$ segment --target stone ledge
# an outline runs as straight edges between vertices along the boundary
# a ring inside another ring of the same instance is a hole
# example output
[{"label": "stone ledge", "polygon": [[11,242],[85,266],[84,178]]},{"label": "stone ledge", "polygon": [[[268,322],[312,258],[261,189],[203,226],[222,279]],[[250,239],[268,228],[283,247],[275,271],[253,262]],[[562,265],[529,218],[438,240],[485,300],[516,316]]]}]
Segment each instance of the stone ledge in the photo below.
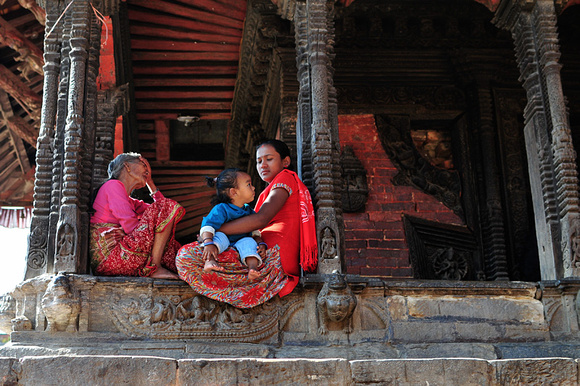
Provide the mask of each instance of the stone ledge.
[{"label": "stone ledge", "polygon": [[561,358],[518,359],[508,360],[486,360],[457,358],[356,360],[350,361],[343,359],[261,359],[257,358],[209,359],[188,359],[176,360],[168,358],[148,356],[85,356],[63,355],[59,356],[25,357],[18,360],[13,358],[0,358],[0,378],[4,384],[39,384],[64,386],[83,384],[133,384],[146,385],[237,384],[312,384],[331,385],[401,384],[488,385],[522,384],[533,385],[550,384],[573,385],[578,384],[578,360]]}]

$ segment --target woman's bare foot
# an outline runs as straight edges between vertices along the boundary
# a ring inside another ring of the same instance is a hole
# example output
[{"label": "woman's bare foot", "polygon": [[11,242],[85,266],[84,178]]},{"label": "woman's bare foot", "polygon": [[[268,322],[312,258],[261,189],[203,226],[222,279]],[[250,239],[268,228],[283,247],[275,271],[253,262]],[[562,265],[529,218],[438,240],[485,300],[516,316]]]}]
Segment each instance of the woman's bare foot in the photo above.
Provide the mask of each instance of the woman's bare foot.
[{"label": "woman's bare foot", "polygon": [[224,271],[224,268],[218,264],[215,260],[211,259],[207,259],[204,265],[204,269],[202,269],[206,272],[217,271]]},{"label": "woman's bare foot", "polygon": [[257,270],[250,268],[248,274],[248,279],[253,280],[259,277],[260,273]]},{"label": "woman's bare foot", "polygon": [[179,276],[175,273],[168,270],[162,267],[158,266],[157,268],[149,277],[155,278],[168,279],[179,279]]}]

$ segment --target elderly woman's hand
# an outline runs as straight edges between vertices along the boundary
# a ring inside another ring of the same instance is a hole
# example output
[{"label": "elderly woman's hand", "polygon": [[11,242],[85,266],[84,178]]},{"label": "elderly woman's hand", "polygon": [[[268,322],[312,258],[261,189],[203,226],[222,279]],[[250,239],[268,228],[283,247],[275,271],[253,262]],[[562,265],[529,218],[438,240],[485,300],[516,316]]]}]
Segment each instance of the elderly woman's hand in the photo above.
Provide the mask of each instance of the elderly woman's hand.
[{"label": "elderly woman's hand", "polygon": [[140,157],[140,161],[142,162],[146,169],[146,173],[147,177],[146,184],[147,185],[149,189],[151,194],[154,194],[157,190],[157,188],[152,179],[152,170],[150,165],[146,158],[142,157]]}]

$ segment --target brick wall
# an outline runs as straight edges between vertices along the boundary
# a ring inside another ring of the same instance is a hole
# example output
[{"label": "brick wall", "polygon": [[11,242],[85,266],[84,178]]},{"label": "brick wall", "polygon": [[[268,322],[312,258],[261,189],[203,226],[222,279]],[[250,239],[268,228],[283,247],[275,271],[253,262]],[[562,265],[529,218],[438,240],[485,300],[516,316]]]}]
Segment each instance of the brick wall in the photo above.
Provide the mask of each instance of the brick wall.
[{"label": "brick wall", "polygon": [[413,277],[409,259],[409,252],[404,233],[402,215],[406,214],[434,221],[457,224],[462,224],[461,219],[436,199],[412,187],[392,185],[391,179],[397,174],[397,169],[390,161],[381,145],[373,115],[340,115],[339,120],[339,131],[341,146],[350,145],[366,170],[369,195],[364,213],[344,213],[345,228],[347,273],[371,276],[383,276],[397,278],[406,278]]}]

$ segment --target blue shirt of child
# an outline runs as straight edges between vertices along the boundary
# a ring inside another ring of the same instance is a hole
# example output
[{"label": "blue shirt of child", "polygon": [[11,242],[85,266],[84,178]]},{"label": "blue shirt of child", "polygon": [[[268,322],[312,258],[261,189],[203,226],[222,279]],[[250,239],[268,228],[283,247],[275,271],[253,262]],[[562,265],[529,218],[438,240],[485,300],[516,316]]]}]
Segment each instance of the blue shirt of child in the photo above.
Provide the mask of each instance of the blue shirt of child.
[{"label": "blue shirt of child", "polygon": [[[203,228],[207,226],[213,228],[214,232],[218,230],[225,223],[239,218],[248,215],[255,213],[255,212],[247,203],[241,208],[230,203],[220,203],[214,206],[207,216],[203,218],[200,233],[204,232]],[[248,233],[233,235],[228,235],[228,238],[232,244],[245,237],[251,237],[252,233]]]}]

